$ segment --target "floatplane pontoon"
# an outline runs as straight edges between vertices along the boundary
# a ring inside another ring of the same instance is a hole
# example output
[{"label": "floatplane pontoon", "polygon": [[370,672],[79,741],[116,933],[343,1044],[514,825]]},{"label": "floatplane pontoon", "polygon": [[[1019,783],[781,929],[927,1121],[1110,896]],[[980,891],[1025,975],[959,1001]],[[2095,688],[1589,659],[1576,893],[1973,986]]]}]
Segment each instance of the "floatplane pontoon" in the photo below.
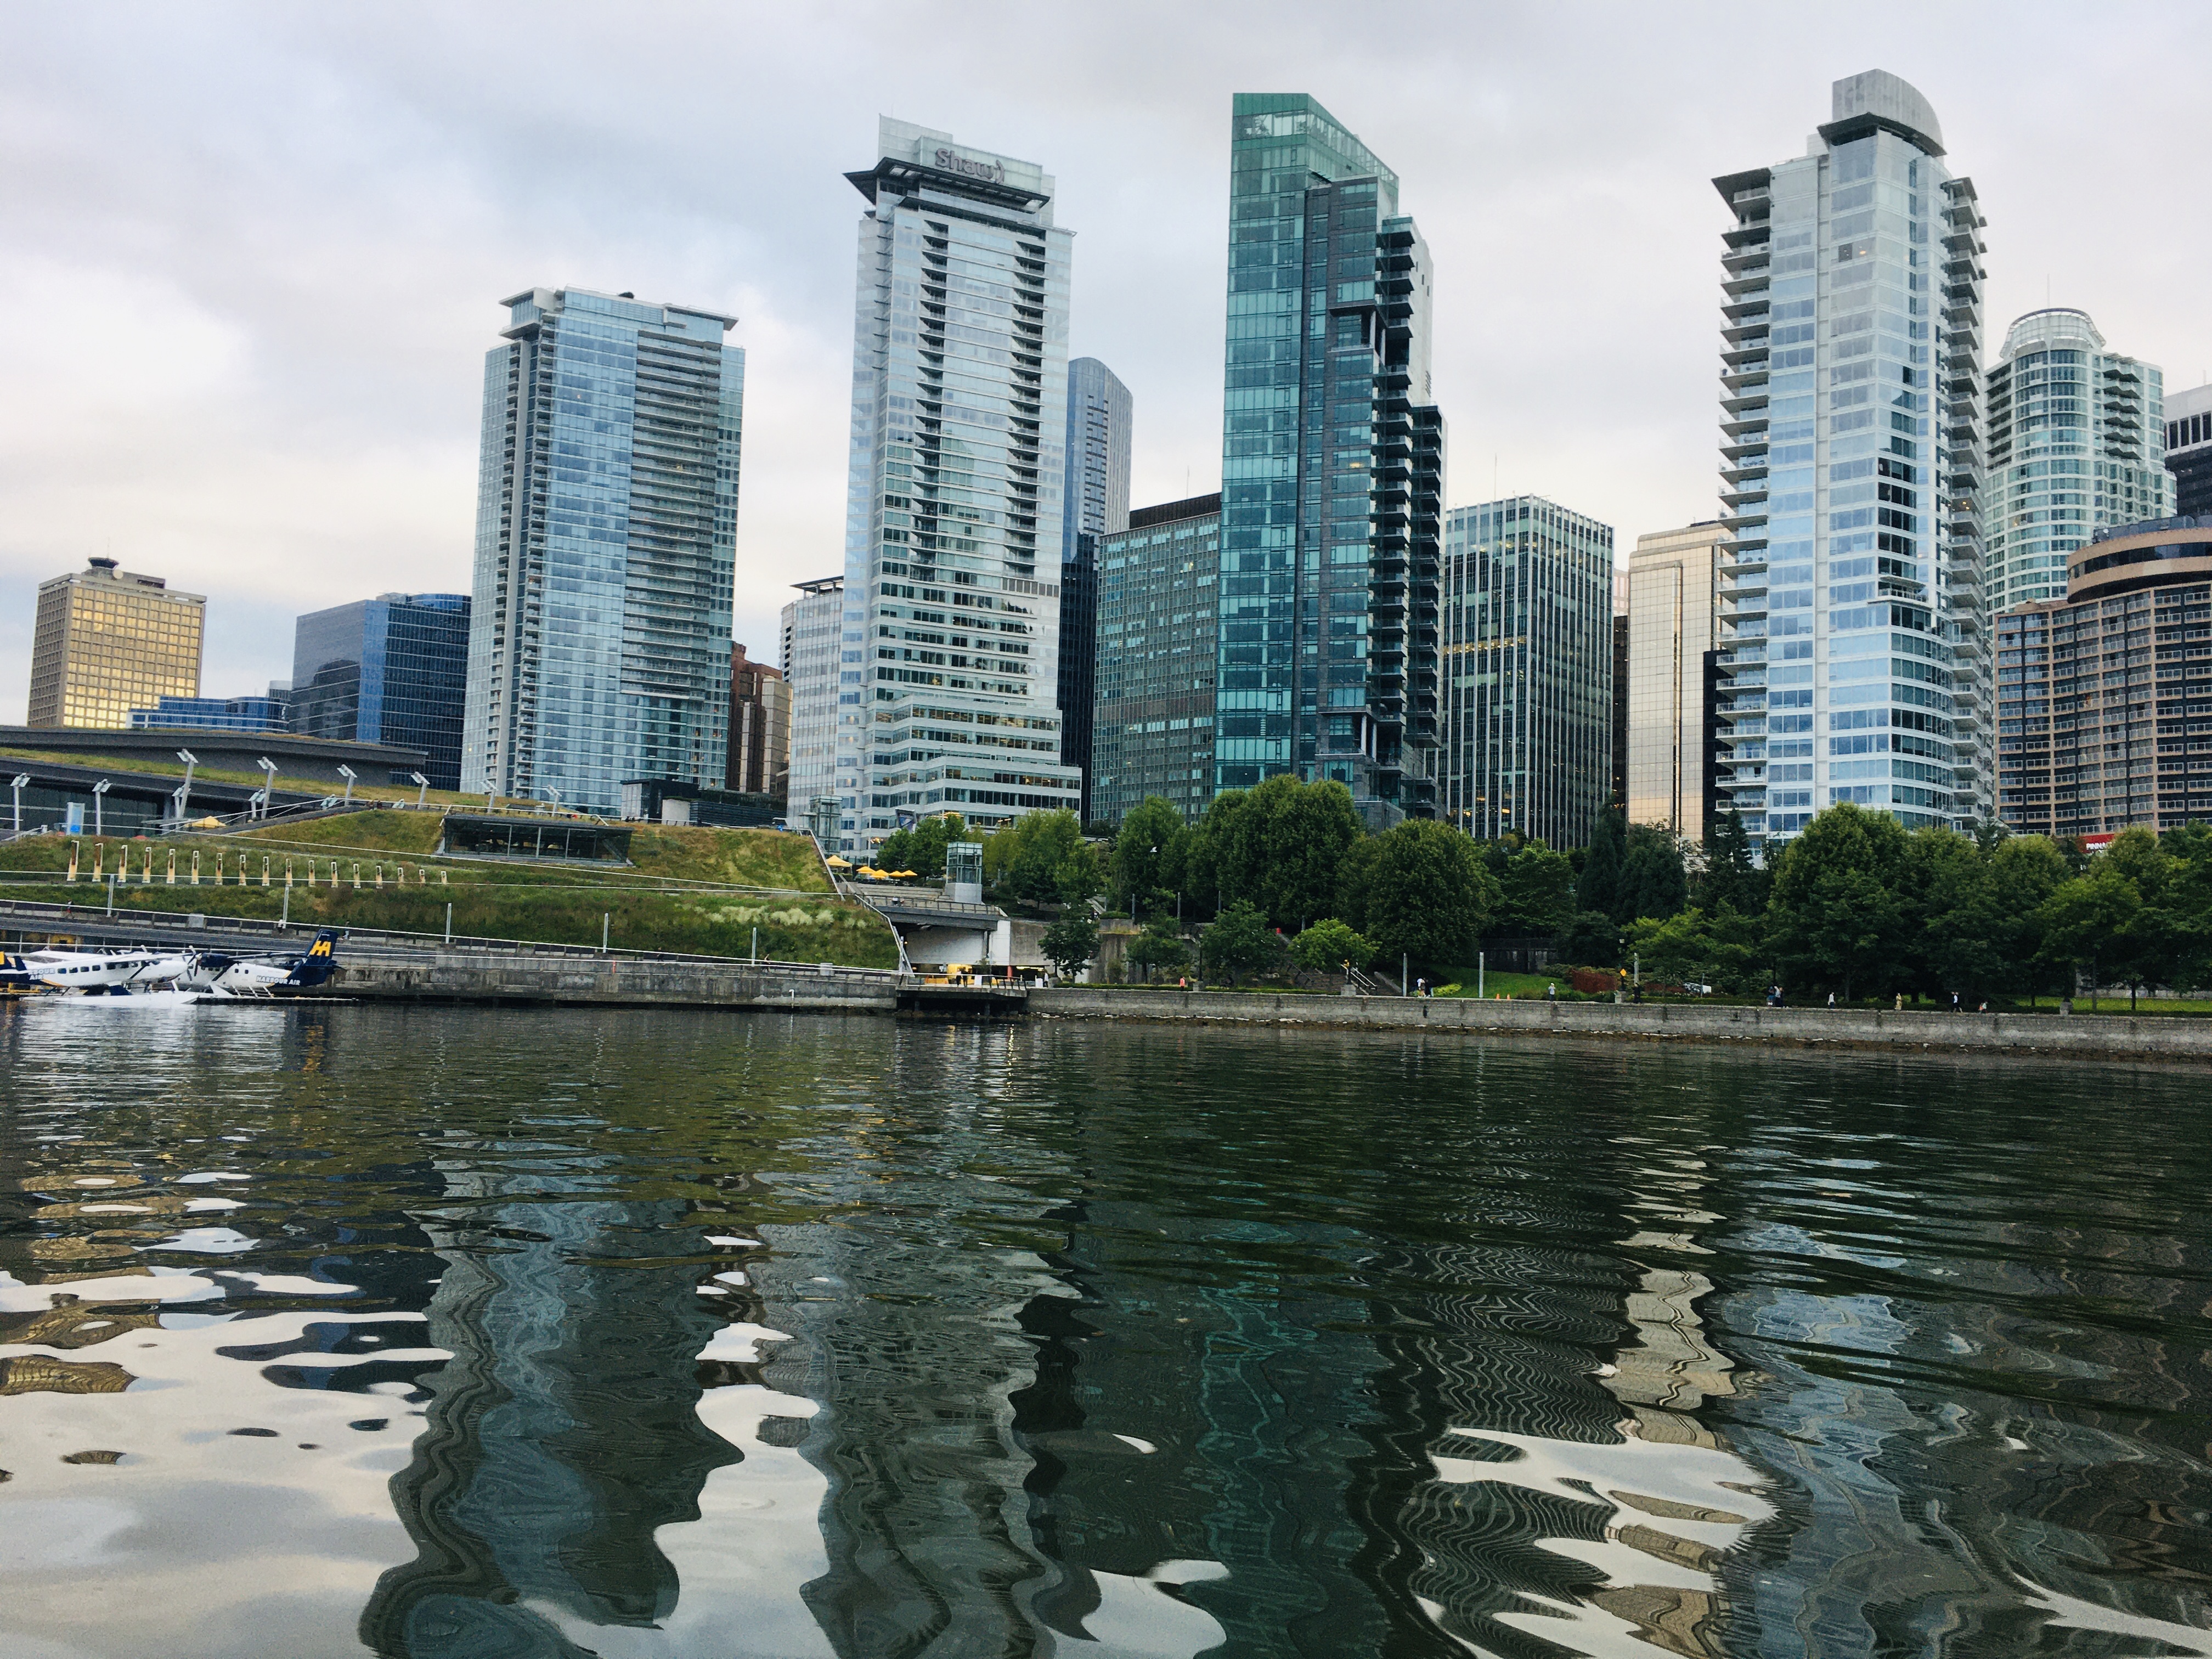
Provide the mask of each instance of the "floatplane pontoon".
[{"label": "floatplane pontoon", "polygon": [[87,951],[48,949],[0,957],[0,993],[20,995],[39,991],[70,994],[70,999],[137,1005],[274,1000],[276,992],[311,988],[327,983],[335,969],[336,931],[322,930],[305,951],[235,954],[206,950],[180,951],[155,947]]}]

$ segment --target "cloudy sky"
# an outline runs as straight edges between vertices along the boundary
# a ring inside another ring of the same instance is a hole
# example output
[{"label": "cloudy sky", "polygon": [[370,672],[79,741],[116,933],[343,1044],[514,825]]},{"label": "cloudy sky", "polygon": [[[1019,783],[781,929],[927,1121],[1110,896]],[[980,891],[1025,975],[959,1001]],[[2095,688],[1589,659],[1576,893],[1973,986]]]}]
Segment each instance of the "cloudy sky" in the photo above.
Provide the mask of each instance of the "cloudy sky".
[{"label": "cloudy sky", "polygon": [[1987,213],[1992,330],[2045,301],[2088,308],[2112,343],[2194,386],[2212,366],[2212,220],[2200,210],[2212,8],[2188,4],[1826,6],[1117,3],[1111,6],[631,4],[0,4],[0,723],[23,718],[35,584],[102,552],[210,598],[204,690],[234,696],[288,675],[295,615],[382,591],[469,588],[481,362],[514,290],[567,283],[735,313],[750,359],[735,633],[769,658],[787,585],[839,568],[856,196],[840,174],[871,163],[878,112],[1039,161],[1059,177],[1060,222],[1077,231],[1073,349],[1111,364],[1135,393],[1135,501],[1169,499],[1218,484],[1229,100],[1235,90],[1310,91],[1395,167],[1437,266],[1436,386],[1450,426],[1450,503],[1541,492],[1635,535],[1713,514],[1719,174],[1800,154],[1839,76],[1881,66],[1928,95]]}]

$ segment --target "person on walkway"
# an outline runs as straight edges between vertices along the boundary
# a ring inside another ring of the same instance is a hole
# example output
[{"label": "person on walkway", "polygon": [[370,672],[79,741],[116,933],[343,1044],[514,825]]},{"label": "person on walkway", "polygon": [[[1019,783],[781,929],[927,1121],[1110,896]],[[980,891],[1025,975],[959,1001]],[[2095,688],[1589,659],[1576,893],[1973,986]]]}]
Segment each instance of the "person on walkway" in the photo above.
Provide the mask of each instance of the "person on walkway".
[{"label": "person on walkway", "polygon": [[1832,990],[1827,995],[1826,1006],[1832,1011],[1837,1006],[1836,994]]},{"label": "person on walkway", "polygon": [[1895,994],[1894,1003],[1895,1011],[1901,1012],[1904,1006],[1903,995],[1901,991]]},{"label": "person on walkway", "polygon": [[1961,1012],[1960,994],[1954,991],[1950,995],[1950,1012],[1956,1013]]},{"label": "person on walkway", "polygon": [[1556,981],[1547,983],[1547,1001],[1556,1001]]}]

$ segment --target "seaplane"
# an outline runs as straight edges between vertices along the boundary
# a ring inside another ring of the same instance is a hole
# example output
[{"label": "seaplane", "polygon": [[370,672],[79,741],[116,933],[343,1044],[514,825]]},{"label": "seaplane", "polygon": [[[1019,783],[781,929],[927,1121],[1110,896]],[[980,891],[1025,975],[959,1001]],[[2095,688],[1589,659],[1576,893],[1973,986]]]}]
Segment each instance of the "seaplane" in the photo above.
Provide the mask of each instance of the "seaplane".
[{"label": "seaplane", "polygon": [[138,948],[97,951],[40,951],[21,958],[23,972],[39,986],[112,1005],[186,1004],[245,999],[270,999],[277,989],[311,988],[328,982],[335,969],[336,931],[322,930],[305,951],[235,955],[215,951]]}]

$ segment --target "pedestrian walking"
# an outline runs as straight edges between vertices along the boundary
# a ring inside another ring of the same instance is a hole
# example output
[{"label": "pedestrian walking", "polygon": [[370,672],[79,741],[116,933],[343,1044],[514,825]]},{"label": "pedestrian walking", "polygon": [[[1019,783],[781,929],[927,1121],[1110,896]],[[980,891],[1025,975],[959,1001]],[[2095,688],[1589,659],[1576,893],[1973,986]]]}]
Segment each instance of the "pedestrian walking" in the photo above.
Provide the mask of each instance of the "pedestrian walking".
[{"label": "pedestrian walking", "polygon": [[1826,1006],[1832,1011],[1837,1006],[1836,994],[1832,990],[1828,994],[1826,1001]]},{"label": "pedestrian walking", "polygon": [[1556,981],[1547,983],[1547,1001],[1556,1001]]}]

